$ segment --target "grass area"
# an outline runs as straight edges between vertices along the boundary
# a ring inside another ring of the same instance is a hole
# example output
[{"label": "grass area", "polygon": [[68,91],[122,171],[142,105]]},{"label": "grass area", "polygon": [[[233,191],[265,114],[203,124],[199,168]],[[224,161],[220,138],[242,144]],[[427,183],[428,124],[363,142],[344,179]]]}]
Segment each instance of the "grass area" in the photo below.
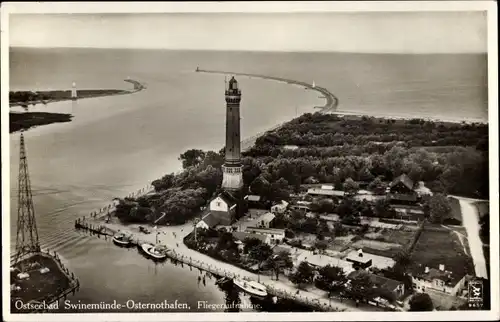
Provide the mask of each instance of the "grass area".
[{"label": "grass area", "polygon": [[[43,256],[37,254],[18,263],[13,267],[20,268],[22,264],[31,267],[25,270],[29,275],[29,277],[25,279],[17,279],[17,273],[11,274],[11,285],[19,286],[20,289],[11,291],[12,300],[21,299],[25,304],[33,300],[38,301],[42,301],[60,294],[68,289],[71,283],[70,279],[62,272],[54,259],[49,257]],[[42,274],[39,270],[44,267],[48,268],[49,272]]]},{"label": "grass area", "polygon": [[473,273],[474,271],[473,263],[471,258],[465,254],[463,247],[455,233],[451,231],[432,231],[424,229],[412,253],[412,259],[415,269],[419,265],[438,268],[440,264],[444,264],[446,270],[452,271],[454,275],[463,276],[467,273]]}]

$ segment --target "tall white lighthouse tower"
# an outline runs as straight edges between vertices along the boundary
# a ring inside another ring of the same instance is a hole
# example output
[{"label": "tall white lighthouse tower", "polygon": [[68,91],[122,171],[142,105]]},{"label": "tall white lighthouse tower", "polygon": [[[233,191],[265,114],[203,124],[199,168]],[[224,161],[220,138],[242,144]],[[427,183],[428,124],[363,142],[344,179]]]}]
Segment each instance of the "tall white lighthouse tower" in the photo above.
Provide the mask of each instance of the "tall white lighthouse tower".
[{"label": "tall white lighthouse tower", "polygon": [[72,84],[71,94],[71,98],[74,100],[76,100],[78,98],[77,93],[76,83],[74,81]]},{"label": "tall white lighthouse tower", "polygon": [[225,156],[225,161],[222,167],[223,173],[222,189],[229,191],[239,191],[243,185],[243,167],[241,163],[240,143],[241,139],[240,134],[240,110],[241,92],[238,87],[238,83],[233,76],[226,85],[225,97],[226,103],[226,133]]}]

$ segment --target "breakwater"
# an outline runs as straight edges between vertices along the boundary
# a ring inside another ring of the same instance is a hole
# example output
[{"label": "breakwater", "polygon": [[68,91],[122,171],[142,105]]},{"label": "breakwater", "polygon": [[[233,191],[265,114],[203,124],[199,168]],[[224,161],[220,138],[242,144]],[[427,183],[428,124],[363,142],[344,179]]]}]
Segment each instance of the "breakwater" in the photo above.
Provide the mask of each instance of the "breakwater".
[{"label": "breakwater", "polygon": [[229,75],[233,75],[251,77],[272,80],[294,85],[298,85],[321,93],[326,100],[325,106],[316,106],[316,108],[320,109],[320,112],[331,112],[336,110],[339,103],[338,98],[326,88],[300,81],[272,76],[256,74],[243,73],[224,71],[197,69],[196,68],[196,72]]}]

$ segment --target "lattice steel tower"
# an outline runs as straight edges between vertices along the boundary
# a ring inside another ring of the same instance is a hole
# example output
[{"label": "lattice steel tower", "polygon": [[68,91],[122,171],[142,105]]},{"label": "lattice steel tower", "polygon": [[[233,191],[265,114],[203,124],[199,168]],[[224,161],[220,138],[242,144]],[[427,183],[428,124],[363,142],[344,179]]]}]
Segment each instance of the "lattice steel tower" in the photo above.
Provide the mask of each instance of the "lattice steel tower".
[{"label": "lattice steel tower", "polygon": [[20,159],[18,185],[18,217],[17,228],[16,247],[15,262],[19,261],[23,255],[40,251],[40,247],[36,222],[30,182],[28,168],[24,137],[21,132],[20,143]]}]

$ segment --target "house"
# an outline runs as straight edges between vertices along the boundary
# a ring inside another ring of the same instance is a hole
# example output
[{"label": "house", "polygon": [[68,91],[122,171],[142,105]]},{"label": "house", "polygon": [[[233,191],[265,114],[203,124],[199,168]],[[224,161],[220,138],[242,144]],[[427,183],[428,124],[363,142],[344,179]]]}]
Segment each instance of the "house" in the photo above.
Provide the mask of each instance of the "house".
[{"label": "house", "polygon": [[311,252],[304,251],[299,254],[294,260],[294,266],[301,264],[299,263],[304,261],[308,263],[313,267],[318,269],[325,266],[329,265],[341,268],[345,274],[349,274],[351,272],[355,270],[352,263],[338,258],[322,254],[314,254]]},{"label": "house", "polygon": [[246,227],[248,228],[244,231],[248,233],[257,234],[269,236],[269,240],[270,244],[277,244],[282,242],[285,237],[285,230],[283,229],[266,228],[250,227]]},{"label": "house", "polygon": [[274,213],[284,213],[286,210],[288,206],[288,202],[287,202],[283,200],[280,203],[276,204],[271,207],[271,212]]},{"label": "house", "polygon": [[263,214],[254,220],[250,226],[252,227],[265,228],[271,228],[272,226],[272,224],[276,216],[273,213],[269,212],[268,212]]},{"label": "house", "polygon": [[364,255],[362,250],[360,249],[360,250],[351,252],[346,256],[345,260],[352,263],[353,267],[356,269],[365,269],[371,266],[372,264],[372,260]]},{"label": "house", "polygon": [[244,243],[245,239],[253,239],[251,238],[257,239],[267,244],[271,244],[270,240],[270,236],[261,234],[256,234],[248,232],[242,232],[234,231],[236,232],[232,232],[232,234],[235,239],[240,241]]},{"label": "house", "polygon": [[309,211],[310,211],[310,205],[313,203],[306,201],[298,201],[294,204],[289,205],[289,208],[294,210]]},{"label": "house", "polygon": [[461,276],[457,274],[454,274],[450,271],[445,270],[445,266],[441,263],[438,268],[439,269],[426,267],[422,269],[421,267],[414,272],[411,273],[412,283],[413,289],[419,292],[425,292],[429,289],[456,297],[464,287],[468,276]]},{"label": "house", "polygon": [[243,198],[247,202],[248,208],[259,209],[269,209],[269,202],[264,201],[262,197],[258,195],[247,195]]},{"label": "house", "polygon": [[388,200],[392,203],[399,204],[413,204],[417,203],[418,199],[417,193],[414,189],[414,183],[406,174],[402,174],[393,180],[390,184],[388,188],[388,192],[387,196]]},{"label": "house", "polygon": [[358,278],[363,275],[369,276],[370,280],[376,288],[381,289],[393,295],[395,300],[401,298],[404,294],[405,290],[403,282],[387,278],[379,275],[373,274],[363,270],[357,270],[348,274],[347,278],[350,280]]},{"label": "house", "polygon": [[397,218],[407,220],[417,220],[423,217],[424,215],[424,211],[422,206],[416,205],[390,205],[390,208],[394,210],[397,216]]},{"label": "house", "polygon": [[196,228],[207,229],[213,228],[219,225],[219,219],[216,217],[210,212],[209,212],[204,216],[202,217],[200,221],[196,224]]},{"label": "house", "polygon": [[324,185],[322,188],[312,188],[308,189],[307,194],[311,196],[320,197],[338,198],[342,198],[346,195],[344,191],[335,190],[331,189],[324,189]]},{"label": "house", "polygon": [[215,198],[210,202],[209,208],[210,212],[213,216],[219,220],[219,224],[224,225],[231,225],[235,218],[237,211],[237,199],[227,191],[222,192]]},{"label": "house", "polygon": [[344,259],[353,263],[354,268],[360,268],[364,269],[370,267],[381,269],[386,269],[394,266],[395,262],[392,258],[376,255],[364,252],[363,252],[362,248],[358,250],[354,250],[349,253]]}]

